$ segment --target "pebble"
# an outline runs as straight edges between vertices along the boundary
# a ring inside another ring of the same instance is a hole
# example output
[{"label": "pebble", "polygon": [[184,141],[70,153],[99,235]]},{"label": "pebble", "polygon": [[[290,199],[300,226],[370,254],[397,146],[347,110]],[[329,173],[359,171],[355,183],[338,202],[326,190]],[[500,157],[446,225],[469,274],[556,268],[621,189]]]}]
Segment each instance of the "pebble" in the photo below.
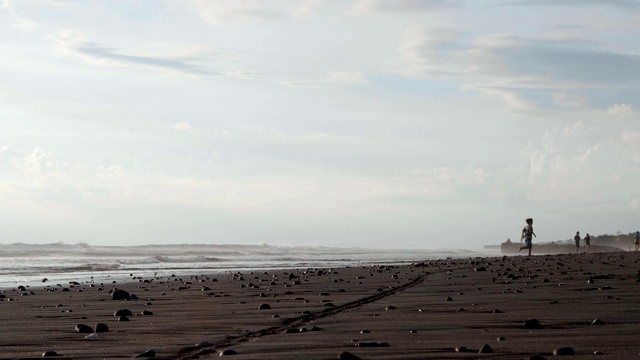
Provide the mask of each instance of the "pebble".
[{"label": "pebble", "polygon": [[478,353],[493,353],[493,349],[487,344],[485,344],[479,349]]},{"label": "pebble", "polygon": [[155,351],[151,349],[149,350],[147,350],[135,356],[135,358],[140,358],[147,357],[151,358],[155,357]]},{"label": "pebble", "polygon": [[107,325],[103,323],[98,323],[97,325],[96,323],[95,331],[96,333],[107,332],[109,331],[109,329]]},{"label": "pebble", "polygon": [[575,355],[575,352],[573,348],[569,347],[561,347],[563,348],[554,349],[553,351],[553,355],[556,356],[571,355]]},{"label": "pebble", "polygon": [[90,327],[84,324],[77,324],[75,327],[75,331],[79,333],[94,333],[94,330]]},{"label": "pebble", "polygon": [[114,290],[111,295],[112,300],[128,300],[130,299],[130,295],[127,291],[119,289]]},{"label": "pebble", "polygon": [[524,326],[525,329],[542,329],[543,327],[539,322],[537,319],[530,319],[525,321]]}]

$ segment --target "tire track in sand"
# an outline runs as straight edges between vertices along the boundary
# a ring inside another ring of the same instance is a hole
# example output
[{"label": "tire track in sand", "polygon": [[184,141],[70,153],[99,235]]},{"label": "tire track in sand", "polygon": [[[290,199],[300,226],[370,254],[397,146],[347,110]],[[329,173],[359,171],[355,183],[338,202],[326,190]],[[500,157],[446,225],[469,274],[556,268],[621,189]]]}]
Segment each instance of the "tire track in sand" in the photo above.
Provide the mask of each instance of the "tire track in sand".
[{"label": "tire track in sand", "polygon": [[[427,272],[416,277],[410,281],[397,287],[335,307],[292,318],[285,319],[281,325],[275,326],[238,335],[230,335],[224,340],[205,346],[192,346],[186,347],[179,351],[176,359],[183,360],[197,359],[202,357],[216,354],[219,350],[228,348],[238,344],[249,340],[282,333],[287,329],[293,327],[299,327],[312,321],[319,319],[336,315],[362,305],[372,303],[388,297],[418,285],[422,283],[431,273]],[[450,269],[433,272],[437,273],[452,270],[461,270],[459,269]]]}]

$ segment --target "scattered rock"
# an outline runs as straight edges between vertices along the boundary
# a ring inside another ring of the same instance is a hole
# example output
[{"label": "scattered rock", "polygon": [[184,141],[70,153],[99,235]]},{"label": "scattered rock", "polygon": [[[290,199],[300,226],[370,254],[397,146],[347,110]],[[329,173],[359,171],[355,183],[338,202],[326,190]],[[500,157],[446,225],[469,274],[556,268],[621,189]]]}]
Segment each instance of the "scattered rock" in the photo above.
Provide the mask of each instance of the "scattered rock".
[{"label": "scattered rock", "polygon": [[98,333],[93,333],[91,334],[90,334],[84,337],[84,339],[91,340],[96,340],[100,337],[96,334]]},{"label": "scattered rock", "polygon": [[77,324],[75,327],[75,331],[78,333],[94,333],[94,330],[90,327],[84,324]]},{"label": "scattered rock", "polygon": [[595,319],[591,322],[591,325],[601,325],[605,323],[601,320],[597,318]]},{"label": "scattered rock", "polygon": [[53,351],[45,351],[42,355],[42,357],[53,357],[60,356],[57,352]]},{"label": "scattered rock", "polygon": [[149,350],[148,350],[135,356],[135,358],[144,358],[146,357],[151,358],[155,357],[155,351],[151,349]]},{"label": "scattered rock", "polygon": [[575,355],[575,352],[573,348],[569,347],[561,347],[563,348],[554,349],[553,351],[553,355],[556,356],[571,355]]},{"label": "scattered rock", "polygon": [[537,319],[530,319],[525,321],[524,326],[525,329],[542,329],[543,327],[539,322]]},{"label": "scattered rock", "polygon": [[506,341],[506,338],[501,336],[497,338],[497,341]]},{"label": "scattered rock", "polygon": [[129,293],[127,291],[119,289],[114,290],[111,295],[112,300],[128,300],[131,298]]},{"label": "scattered rock", "polygon": [[361,358],[349,352],[345,352],[347,351],[340,353],[338,356],[338,360],[361,360]]},{"label": "scattered rock", "polygon": [[493,353],[493,349],[487,344],[486,344],[482,346],[478,352],[479,353]]},{"label": "scattered rock", "polygon": [[114,316],[118,317],[123,316],[132,316],[133,314],[130,310],[126,309],[120,309],[114,313]]},{"label": "scattered rock", "polygon": [[108,326],[106,324],[102,323],[98,323],[97,325],[96,323],[95,332],[97,333],[108,332],[109,330]]},{"label": "scattered rock", "polygon": [[258,309],[261,310],[271,309],[271,306],[267,304],[261,304]]},{"label": "scattered rock", "polygon": [[237,355],[237,352],[235,350],[231,349],[226,349],[220,353],[220,356],[224,356]]}]

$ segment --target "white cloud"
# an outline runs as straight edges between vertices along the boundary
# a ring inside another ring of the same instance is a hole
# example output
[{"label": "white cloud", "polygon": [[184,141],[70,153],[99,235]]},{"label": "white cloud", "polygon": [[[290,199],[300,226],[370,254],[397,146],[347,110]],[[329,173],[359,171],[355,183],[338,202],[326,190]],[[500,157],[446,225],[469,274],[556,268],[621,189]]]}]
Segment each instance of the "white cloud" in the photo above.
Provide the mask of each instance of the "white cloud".
[{"label": "white cloud", "polygon": [[257,21],[271,20],[279,18],[283,16],[280,6],[276,6],[277,4],[271,2],[254,0],[218,0],[214,1],[202,0],[191,0],[194,8],[201,18],[207,22],[214,25],[221,25],[229,23],[239,23]]},{"label": "white cloud", "polygon": [[191,126],[186,122],[182,122],[180,123],[176,123],[174,126],[175,129],[179,131],[186,131],[191,129]]},{"label": "white cloud", "polygon": [[352,84],[358,84],[363,85],[370,84],[370,82],[365,75],[359,72],[334,72],[329,76],[329,81],[333,83]]},{"label": "white cloud", "polygon": [[376,11],[408,12],[420,11],[438,9],[460,3],[459,1],[445,0],[359,0],[354,7],[354,12],[359,13],[368,13]]},{"label": "white cloud", "polygon": [[32,31],[38,28],[39,24],[36,22],[28,19],[22,18],[18,19],[14,22],[14,28],[18,29],[19,30],[29,32],[27,31]]},{"label": "white cloud", "polygon": [[636,114],[636,112],[631,105],[622,103],[618,103],[620,104],[614,104],[607,108],[607,113],[614,116],[625,116],[632,115]]}]

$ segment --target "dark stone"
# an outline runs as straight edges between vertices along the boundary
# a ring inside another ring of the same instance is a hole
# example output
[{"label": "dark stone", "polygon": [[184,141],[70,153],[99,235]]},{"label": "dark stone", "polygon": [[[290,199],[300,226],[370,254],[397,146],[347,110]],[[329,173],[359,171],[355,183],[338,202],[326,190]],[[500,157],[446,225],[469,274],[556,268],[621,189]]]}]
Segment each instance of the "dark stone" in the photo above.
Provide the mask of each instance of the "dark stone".
[{"label": "dark stone", "polygon": [[117,289],[111,293],[111,296],[112,300],[128,300],[131,298],[130,294],[126,291],[125,290]]},{"label": "dark stone", "polygon": [[529,356],[528,360],[547,360],[546,358],[540,355],[534,355],[530,357]]},{"label": "dark stone", "polygon": [[120,309],[114,313],[114,316],[118,317],[121,316],[131,316],[133,315],[131,311],[127,309]]},{"label": "dark stone", "polygon": [[60,356],[57,352],[53,351],[47,351],[42,354],[42,357],[51,357]]},{"label": "dark stone", "polygon": [[77,324],[75,327],[75,331],[79,333],[94,333],[94,330],[90,327],[86,325],[82,324]]},{"label": "dark stone", "polygon": [[361,358],[349,352],[345,352],[347,351],[340,353],[338,356],[338,360],[362,360]]},{"label": "dark stone", "polygon": [[450,297],[447,297],[446,301],[452,301],[454,300]]},{"label": "dark stone", "polygon": [[140,313],[143,315],[153,315],[153,312],[148,310],[144,310]]},{"label": "dark stone", "polygon": [[234,350],[230,349],[226,349],[220,353],[220,356],[224,356],[237,355],[237,352]]},{"label": "dark stone", "polygon": [[493,313],[501,313],[501,310],[497,309],[493,310]]},{"label": "dark stone", "polygon": [[601,320],[597,318],[595,319],[591,322],[591,325],[601,325],[605,323]]},{"label": "dark stone", "polygon": [[367,329],[363,330],[359,333],[363,334],[367,334],[370,333],[370,330],[365,330]]},{"label": "dark stone", "polygon": [[474,270],[477,272],[483,272],[487,270],[486,267],[476,267]]},{"label": "dark stone", "polygon": [[501,336],[502,337],[498,337],[497,340],[498,341],[506,341],[506,338],[505,338]]},{"label": "dark stone", "polygon": [[493,349],[487,344],[486,344],[482,346],[478,352],[479,353],[493,353]]},{"label": "dark stone", "polygon": [[387,305],[386,310],[393,310],[398,309],[394,306],[392,305],[388,306]]},{"label": "dark stone", "polygon": [[260,310],[271,309],[271,306],[267,304],[261,304],[258,309]]},{"label": "dark stone", "polygon": [[573,348],[569,347],[562,347],[564,348],[560,348],[553,350],[553,354],[554,356],[571,355],[575,355],[575,352]]},{"label": "dark stone", "polygon": [[144,358],[146,357],[151,358],[155,357],[155,351],[150,349],[151,350],[148,350],[135,356],[135,358]]},{"label": "dark stone", "polygon": [[456,347],[455,350],[457,352],[469,352],[471,351],[467,348],[463,346],[458,346],[460,347]]},{"label": "dark stone", "polygon": [[96,323],[95,331],[96,333],[107,332],[109,331],[109,329],[107,325],[103,323],[98,323],[97,325]]},{"label": "dark stone", "polygon": [[130,321],[128,317],[126,316],[120,316],[118,319],[119,322],[128,321]]},{"label": "dark stone", "polygon": [[524,326],[525,329],[542,329],[543,327],[539,322],[537,319],[530,319],[525,321]]}]

